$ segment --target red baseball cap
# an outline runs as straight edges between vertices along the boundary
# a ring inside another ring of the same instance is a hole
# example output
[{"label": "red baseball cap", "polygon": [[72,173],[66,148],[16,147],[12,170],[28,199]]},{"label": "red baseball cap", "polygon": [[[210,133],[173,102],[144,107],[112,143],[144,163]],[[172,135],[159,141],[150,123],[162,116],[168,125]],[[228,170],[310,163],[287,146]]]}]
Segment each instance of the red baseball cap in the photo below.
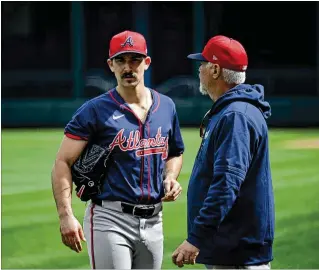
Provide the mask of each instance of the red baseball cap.
[{"label": "red baseball cap", "polygon": [[110,59],[119,55],[123,53],[136,53],[141,54],[145,56],[147,56],[147,48],[146,41],[143,35],[140,34],[136,32],[128,31],[124,31],[114,36],[113,36],[110,42],[109,57]]},{"label": "red baseball cap", "polygon": [[210,62],[215,64],[219,64],[223,68],[225,68],[236,71],[246,71],[248,64],[248,58],[245,50],[243,46],[237,41],[231,38],[222,35],[218,35],[211,38],[206,44],[202,53],[190,54],[188,58],[200,61],[206,62]]}]

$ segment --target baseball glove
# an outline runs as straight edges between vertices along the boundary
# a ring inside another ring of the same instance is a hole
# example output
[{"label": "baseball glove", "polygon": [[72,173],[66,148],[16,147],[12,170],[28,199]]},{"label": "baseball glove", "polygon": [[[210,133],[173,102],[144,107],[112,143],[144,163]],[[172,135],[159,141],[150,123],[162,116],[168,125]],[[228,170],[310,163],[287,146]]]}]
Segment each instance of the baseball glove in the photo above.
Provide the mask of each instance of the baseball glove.
[{"label": "baseball glove", "polygon": [[110,155],[110,151],[98,145],[94,144],[89,144],[83,151],[79,158],[75,162],[71,168],[72,180],[76,187],[75,190],[78,197],[83,201],[87,201],[95,197],[101,193],[103,183],[102,182],[106,172],[107,166],[107,162]]}]

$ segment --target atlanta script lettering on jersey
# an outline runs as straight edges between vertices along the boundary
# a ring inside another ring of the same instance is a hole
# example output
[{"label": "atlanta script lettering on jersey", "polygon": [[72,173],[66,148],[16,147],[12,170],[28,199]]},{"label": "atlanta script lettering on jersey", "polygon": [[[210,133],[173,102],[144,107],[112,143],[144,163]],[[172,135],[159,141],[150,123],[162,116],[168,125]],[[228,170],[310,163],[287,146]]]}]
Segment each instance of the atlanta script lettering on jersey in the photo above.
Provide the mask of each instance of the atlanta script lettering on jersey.
[{"label": "atlanta script lettering on jersey", "polygon": [[159,127],[156,136],[152,138],[142,139],[141,140],[140,131],[136,130],[130,132],[128,139],[123,134],[125,129],[121,129],[117,134],[110,145],[108,146],[111,151],[117,146],[123,151],[127,151],[136,150],[136,154],[138,157],[156,154],[162,154],[162,160],[166,159],[168,155],[168,137],[162,137],[161,131],[161,127]]}]

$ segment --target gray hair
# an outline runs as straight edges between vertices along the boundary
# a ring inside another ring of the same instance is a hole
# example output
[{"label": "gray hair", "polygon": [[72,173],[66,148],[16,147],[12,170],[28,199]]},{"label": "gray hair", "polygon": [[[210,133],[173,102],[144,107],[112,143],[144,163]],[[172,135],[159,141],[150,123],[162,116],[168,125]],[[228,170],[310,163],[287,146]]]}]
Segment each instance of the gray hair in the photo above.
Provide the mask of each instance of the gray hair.
[{"label": "gray hair", "polygon": [[[222,69],[222,76],[224,80],[227,84],[235,84],[237,85],[245,82],[246,78],[246,72],[240,72],[227,69],[223,68]],[[213,65],[209,61],[208,66]]]}]

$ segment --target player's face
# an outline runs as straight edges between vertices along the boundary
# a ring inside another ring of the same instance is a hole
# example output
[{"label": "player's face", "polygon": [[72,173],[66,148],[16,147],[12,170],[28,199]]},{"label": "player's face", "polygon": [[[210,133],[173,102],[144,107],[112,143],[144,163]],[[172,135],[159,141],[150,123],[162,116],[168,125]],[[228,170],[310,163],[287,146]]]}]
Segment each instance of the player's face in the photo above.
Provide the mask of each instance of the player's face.
[{"label": "player's face", "polygon": [[111,60],[109,58],[108,62],[110,69],[114,73],[117,80],[118,84],[124,87],[136,87],[140,82],[144,82],[144,73],[148,68],[151,62],[151,58],[139,54],[129,53],[125,53],[118,56]]}]

